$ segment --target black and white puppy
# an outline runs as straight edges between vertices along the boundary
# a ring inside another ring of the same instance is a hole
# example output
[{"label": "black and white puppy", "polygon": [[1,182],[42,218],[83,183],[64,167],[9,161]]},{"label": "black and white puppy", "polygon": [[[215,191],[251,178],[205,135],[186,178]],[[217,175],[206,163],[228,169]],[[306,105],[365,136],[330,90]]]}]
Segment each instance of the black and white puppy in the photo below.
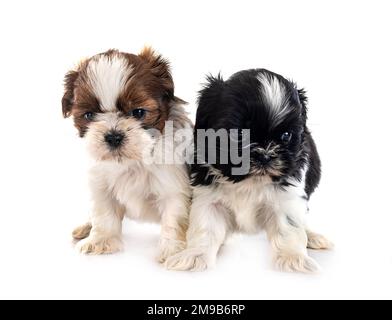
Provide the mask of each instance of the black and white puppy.
[{"label": "black and white puppy", "polygon": [[[221,151],[226,149],[218,142],[201,150],[198,140],[196,148],[196,162],[192,167],[193,199],[190,215],[190,224],[187,236],[187,249],[166,260],[167,268],[177,270],[202,270],[214,264],[219,249],[229,234],[235,231],[252,233],[264,229],[273,248],[275,262],[277,267],[286,271],[312,272],[318,269],[317,263],[308,256],[306,248],[319,249],[329,249],[333,245],[324,237],[309,230],[304,220],[308,207],[308,200],[320,181],[320,161],[315,144],[306,125],[307,115],[307,100],[304,90],[298,90],[295,84],[279,75],[263,69],[252,69],[238,72],[226,81],[219,77],[209,77],[207,85],[200,93],[195,128],[195,136],[201,130],[213,129],[215,131],[237,129],[240,134],[247,131],[250,135],[248,144],[243,143],[238,147],[240,154],[249,151],[249,171],[235,174],[234,170],[237,166],[230,155],[227,162],[222,161]],[[206,160],[211,152],[215,152],[216,162]],[[204,161],[198,161],[202,152]]]}]

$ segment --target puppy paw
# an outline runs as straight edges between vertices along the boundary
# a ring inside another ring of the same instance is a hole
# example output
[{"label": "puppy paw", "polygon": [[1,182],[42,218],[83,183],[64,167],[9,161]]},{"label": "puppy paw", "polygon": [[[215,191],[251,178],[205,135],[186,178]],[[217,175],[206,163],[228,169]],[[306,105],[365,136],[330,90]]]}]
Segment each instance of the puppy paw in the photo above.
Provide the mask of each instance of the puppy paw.
[{"label": "puppy paw", "polygon": [[185,246],[185,242],[184,241],[168,239],[161,239],[159,243],[158,252],[158,254],[156,258],[159,263],[164,263],[169,257],[174,255],[178,253],[183,250],[184,250]]},{"label": "puppy paw", "polygon": [[295,254],[291,255],[278,255],[275,259],[275,264],[278,269],[282,271],[289,272],[314,273],[320,271],[320,269],[317,263],[313,259],[308,256],[299,254]]},{"label": "puppy paw", "polygon": [[329,250],[333,248],[334,246],[332,242],[322,235],[309,231],[307,231],[308,242],[307,243],[307,248],[317,250]]},{"label": "puppy paw", "polygon": [[91,223],[87,223],[74,229],[72,233],[72,237],[76,240],[79,240],[87,238],[89,235],[92,227]]},{"label": "puppy paw", "polygon": [[204,271],[208,267],[206,255],[202,252],[198,250],[187,249],[173,256],[169,257],[166,261],[165,265],[167,269],[171,270],[182,271]]},{"label": "puppy paw", "polygon": [[122,244],[120,239],[114,237],[110,238],[97,238],[89,237],[83,240],[82,240],[77,244],[77,248],[81,253],[86,254],[96,255],[101,254],[108,254],[117,252],[122,249]]}]

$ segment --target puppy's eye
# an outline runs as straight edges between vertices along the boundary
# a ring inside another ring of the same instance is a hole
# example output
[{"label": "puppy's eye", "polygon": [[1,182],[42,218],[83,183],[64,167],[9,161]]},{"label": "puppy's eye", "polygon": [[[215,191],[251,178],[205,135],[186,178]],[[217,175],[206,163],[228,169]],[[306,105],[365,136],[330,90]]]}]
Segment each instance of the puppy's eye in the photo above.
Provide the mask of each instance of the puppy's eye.
[{"label": "puppy's eye", "polygon": [[291,142],[290,141],[292,137],[292,133],[288,132],[284,132],[281,136],[281,141],[285,143]]},{"label": "puppy's eye", "polygon": [[87,112],[82,116],[88,121],[92,121],[94,117],[94,113],[92,112]]},{"label": "puppy's eye", "polygon": [[135,118],[140,120],[144,118],[146,114],[147,111],[145,109],[141,108],[137,108],[133,110],[128,114],[131,116]]}]

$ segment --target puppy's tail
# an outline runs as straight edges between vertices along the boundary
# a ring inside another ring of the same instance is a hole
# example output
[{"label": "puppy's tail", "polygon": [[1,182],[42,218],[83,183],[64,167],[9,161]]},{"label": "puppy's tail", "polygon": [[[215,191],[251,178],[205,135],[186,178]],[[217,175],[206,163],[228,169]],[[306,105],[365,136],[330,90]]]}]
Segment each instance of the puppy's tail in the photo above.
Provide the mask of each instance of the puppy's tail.
[{"label": "puppy's tail", "polygon": [[81,240],[88,237],[90,233],[92,226],[90,222],[89,222],[85,224],[74,229],[74,230],[72,233],[72,237],[76,240]]}]

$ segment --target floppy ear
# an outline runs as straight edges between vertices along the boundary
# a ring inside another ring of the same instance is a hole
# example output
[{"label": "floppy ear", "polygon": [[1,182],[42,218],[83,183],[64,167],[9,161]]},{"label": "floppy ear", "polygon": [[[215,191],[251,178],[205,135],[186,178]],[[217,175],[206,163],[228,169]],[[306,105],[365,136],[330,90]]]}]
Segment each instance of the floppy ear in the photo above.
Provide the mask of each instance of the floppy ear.
[{"label": "floppy ear", "polygon": [[299,89],[297,89],[299,99],[302,106],[302,113],[306,120],[307,112],[307,107],[308,99],[306,94],[306,90],[303,88]]},{"label": "floppy ear", "polygon": [[170,100],[174,100],[174,85],[173,80],[171,75],[170,66],[169,62],[160,55],[155,52],[151,47],[144,47],[142,51],[140,52],[139,57],[145,61],[148,65],[152,73],[161,80],[164,86],[165,90],[165,94]]},{"label": "floppy ear", "polygon": [[197,103],[196,122],[195,127],[202,129],[206,129],[211,128],[212,124],[215,120],[219,122],[219,119],[212,119],[213,115],[211,113],[212,110],[216,110],[217,106],[221,105],[222,96],[224,91],[225,91],[226,85],[220,73],[215,77],[210,74],[206,77],[207,82],[203,86],[203,87],[198,93]]},{"label": "floppy ear", "polygon": [[65,76],[64,81],[64,85],[65,91],[62,100],[62,111],[64,118],[70,117],[72,108],[74,101],[74,91],[75,83],[79,75],[79,72],[73,70],[68,72]]},{"label": "floppy ear", "polygon": [[306,107],[307,105],[308,99],[306,95],[306,90],[303,88],[299,89],[297,89],[298,94],[299,98],[300,101],[303,106]]},{"label": "floppy ear", "polygon": [[199,108],[201,107],[214,108],[214,105],[219,103],[220,100],[225,87],[225,83],[220,72],[215,78],[212,74],[206,76],[207,82],[204,84],[202,89],[198,93],[198,104]]}]

